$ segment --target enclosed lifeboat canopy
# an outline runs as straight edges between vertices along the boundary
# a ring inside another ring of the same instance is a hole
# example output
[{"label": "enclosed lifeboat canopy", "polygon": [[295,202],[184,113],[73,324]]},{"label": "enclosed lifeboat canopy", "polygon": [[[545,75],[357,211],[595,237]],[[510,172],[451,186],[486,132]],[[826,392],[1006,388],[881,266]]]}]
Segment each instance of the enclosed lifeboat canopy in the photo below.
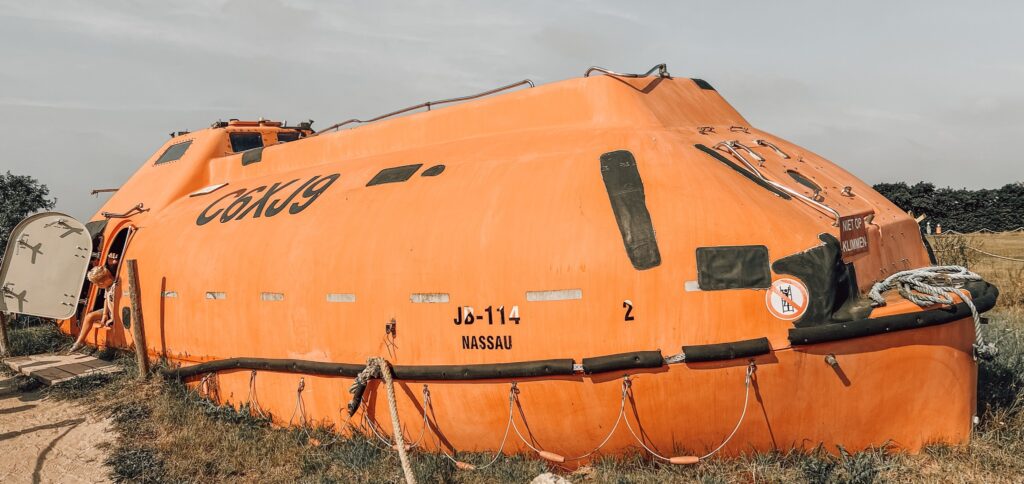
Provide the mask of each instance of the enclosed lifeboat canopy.
[{"label": "enclosed lifeboat canopy", "polygon": [[[929,442],[965,442],[975,410],[974,324],[965,297],[982,311],[994,305],[996,290],[982,281],[971,283],[945,307],[918,307],[890,291],[879,306],[864,296],[878,282],[901,271],[930,265],[917,222],[842,168],[809,151],[751,126],[707,81],[670,76],[664,65],[641,76],[593,69],[583,77],[536,87],[525,81],[474,96],[434,102],[313,132],[309,127],[235,121],[172,137],[127,181],[92,221],[107,224],[98,232],[97,253],[115,250],[137,262],[148,352],[170,360],[175,376],[217,385],[210,398],[237,406],[255,400],[281,424],[296,408],[296,389],[310,420],[385,434],[375,421],[388,410],[372,370],[357,378],[370,358],[383,358],[397,381],[397,411],[410,427],[429,420],[418,446],[435,451],[522,451],[578,463],[589,459],[596,445],[604,454],[643,449],[668,460],[691,462],[714,453],[839,443],[853,450],[892,441],[912,451]],[[115,297],[115,324],[94,337],[93,345],[130,347],[129,301]],[[96,307],[99,292],[86,286],[89,306]],[[63,322],[66,331],[77,331],[75,318]]]}]

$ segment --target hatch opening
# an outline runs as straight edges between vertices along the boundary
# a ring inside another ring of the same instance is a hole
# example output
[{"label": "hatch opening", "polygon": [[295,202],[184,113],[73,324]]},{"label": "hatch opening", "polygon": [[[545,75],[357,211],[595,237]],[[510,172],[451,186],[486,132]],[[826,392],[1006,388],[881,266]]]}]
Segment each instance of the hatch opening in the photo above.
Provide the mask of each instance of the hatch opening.
[{"label": "hatch opening", "polygon": [[[120,268],[123,264],[126,244],[132,229],[130,226],[126,226],[119,230],[113,238],[105,254],[100,257],[98,263],[103,265],[110,254],[118,254],[118,261],[112,273],[116,284]],[[102,308],[106,297],[106,291],[119,289],[113,285],[111,288],[98,291],[93,301],[91,312]]]}]

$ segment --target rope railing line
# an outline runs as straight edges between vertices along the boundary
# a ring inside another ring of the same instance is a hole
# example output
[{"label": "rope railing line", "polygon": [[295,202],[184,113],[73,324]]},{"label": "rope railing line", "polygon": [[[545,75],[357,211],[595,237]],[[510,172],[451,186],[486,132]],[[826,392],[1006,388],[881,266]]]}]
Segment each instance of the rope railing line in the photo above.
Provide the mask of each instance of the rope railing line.
[{"label": "rope railing line", "polygon": [[720,445],[710,452],[700,457],[699,460],[705,460],[712,456],[722,449],[736,434],[745,418],[749,405],[749,399],[753,376],[756,371],[756,365],[752,359],[747,368],[745,376],[745,394],[744,398],[743,409],[735,427],[732,431]]},{"label": "rope railing line", "polygon": [[1024,227],[1018,227],[1013,229],[1001,231],[994,231],[987,229],[981,229],[970,232],[962,232],[952,229],[945,230],[941,233],[925,234],[927,235],[940,237],[950,235],[995,235],[1014,234],[1024,232]]},{"label": "rope railing line", "polygon": [[[464,470],[481,470],[491,466],[502,456],[511,431],[522,441],[525,446],[542,458],[557,463],[582,460],[597,453],[608,443],[623,421],[635,441],[646,451],[655,458],[674,464],[694,464],[711,457],[727,445],[737,433],[748,411],[750,391],[753,375],[756,370],[756,363],[750,359],[744,375],[744,399],[740,416],[732,430],[717,447],[702,456],[664,456],[647,445],[644,439],[637,434],[625,413],[626,401],[632,393],[632,380],[629,374],[623,375],[619,409],[610,430],[596,447],[581,455],[567,458],[545,450],[528,439],[518,427],[514,417],[516,405],[519,401],[520,390],[517,382],[511,382],[508,397],[508,416],[504,433],[492,458],[485,464],[478,466],[461,461],[455,458],[454,454],[449,454],[440,441],[440,432],[429,419],[428,415],[433,409],[433,403],[427,386],[424,384],[423,417],[423,428],[420,436],[415,443],[407,445],[404,441],[404,433],[401,429],[397,413],[397,404],[393,399],[393,389],[389,399],[389,406],[392,416],[394,443],[383,435],[382,430],[378,431],[376,423],[364,413],[363,417],[371,431],[382,443],[399,451],[400,461],[404,454],[422,441],[428,426],[434,435],[434,440],[440,453],[458,468]],[[381,363],[367,365],[371,370],[360,374],[359,378],[371,379],[380,378],[385,380],[385,387],[393,387],[385,376]],[[415,482],[410,474],[406,474],[407,482]],[[403,471],[408,466],[407,461],[403,461]]]},{"label": "rope railing line", "polygon": [[433,101],[426,102],[404,108],[364,120],[355,118],[334,124],[329,127],[314,133],[317,135],[333,130],[349,124],[363,124],[370,123],[390,117],[424,108],[430,111],[433,106],[476,99],[520,86],[524,85],[528,85],[532,88],[536,86],[531,79],[525,79],[524,80],[486,91],[470,95]]},{"label": "rope railing line", "polygon": [[[965,249],[977,252],[982,254],[988,256],[1005,260],[1017,262],[1024,262],[1024,259],[1015,258],[1003,255],[988,252],[977,248],[972,246],[964,246],[964,250]],[[960,252],[961,250],[957,248],[941,248],[937,249],[933,249],[933,251],[942,253],[951,252]]]},{"label": "rope railing line", "polygon": [[1024,262],[1024,259],[1010,257],[1002,255],[991,253],[971,246],[967,246],[967,248],[976,252],[992,257],[1005,260],[1017,262]]}]

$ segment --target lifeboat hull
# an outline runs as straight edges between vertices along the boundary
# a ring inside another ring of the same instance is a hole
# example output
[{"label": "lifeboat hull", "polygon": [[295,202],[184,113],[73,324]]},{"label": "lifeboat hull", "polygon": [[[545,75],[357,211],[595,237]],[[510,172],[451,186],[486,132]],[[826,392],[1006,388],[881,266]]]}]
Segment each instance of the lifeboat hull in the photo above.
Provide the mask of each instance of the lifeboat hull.
[{"label": "lifeboat hull", "polygon": [[[241,128],[226,125],[177,136],[151,158],[106,205],[103,252],[119,241],[123,259],[137,259],[147,350],[155,358],[164,358],[198,390],[224,405],[256,403],[280,425],[329,424],[343,431],[392,433],[380,380],[371,380],[354,415],[348,413],[354,376],[370,357],[382,357],[395,367],[398,407],[407,440],[434,451],[551,452],[574,462],[646,448],[663,457],[703,456],[729,439],[721,453],[841,445],[853,450],[891,442],[913,452],[930,442],[966,443],[975,411],[974,325],[962,302],[954,308],[919,308],[890,293],[885,307],[871,308],[862,294],[890,273],[930,264],[917,223],[867,185],[818,155],[752,127],[705,81],[664,77],[631,79],[605,76],[572,80],[234,154],[226,140]],[[89,340],[97,346],[132,347],[129,298],[118,296],[114,324]],[[995,289],[983,284],[971,290],[983,311],[995,303]],[[852,243],[840,221],[859,219]],[[161,163],[173,146],[180,159]],[[76,333],[76,320],[62,326]]]}]

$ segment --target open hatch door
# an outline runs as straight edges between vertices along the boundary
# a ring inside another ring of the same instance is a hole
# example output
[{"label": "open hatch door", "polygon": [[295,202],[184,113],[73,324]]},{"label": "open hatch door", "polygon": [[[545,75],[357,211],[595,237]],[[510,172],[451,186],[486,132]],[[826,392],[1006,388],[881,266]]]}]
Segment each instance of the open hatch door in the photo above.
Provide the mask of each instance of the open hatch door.
[{"label": "open hatch door", "polygon": [[47,212],[30,216],[18,224],[10,235],[0,272],[0,311],[57,319],[67,319],[74,315],[90,259],[92,243],[90,233],[82,223],[70,216],[55,212]]}]

